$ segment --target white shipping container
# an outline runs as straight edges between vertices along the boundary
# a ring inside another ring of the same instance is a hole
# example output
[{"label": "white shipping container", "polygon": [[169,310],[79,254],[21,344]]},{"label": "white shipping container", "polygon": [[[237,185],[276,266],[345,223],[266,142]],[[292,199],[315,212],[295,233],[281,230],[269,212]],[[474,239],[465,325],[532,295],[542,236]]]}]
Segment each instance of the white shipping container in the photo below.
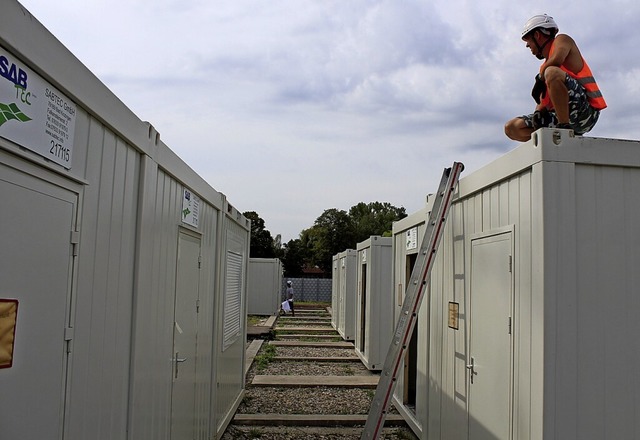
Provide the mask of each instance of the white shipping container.
[{"label": "white shipping container", "polygon": [[640,312],[637,290],[640,279],[640,142],[572,136],[568,130],[541,129],[529,140],[480,170],[461,179],[430,281],[429,297],[424,299],[430,325],[419,332],[428,342],[419,344],[428,383],[419,384],[419,394],[428,397],[427,411],[417,412],[421,439],[508,439],[529,440],[574,439],[587,440],[639,438],[638,405],[640,387],[636,369],[640,361],[640,321],[634,317]]},{"label": "white shipping container", "polygon": [[248,314],[253,315],[268,315],[277,314],[284,296],[281,293],[283,274],[282,264],[279,258],[249,258],[249,265],[248,296]]},{"label": "white shipping container", "polygon": [[9,107],[0,126],[0,296],[19,300],[12,367],[0,370],[0,438],[110,439],[213,438],[224,430],[244,393],[244,361],[247,272],[250,222],[168,148],[151,125],[140,120],[15,0],[6,0],[0,15],[0,60],[10,74],[0,76],[0,102]]},{"label": "white shipping container", "polygon": [[356,329],[355,348],[357,354],[368,369],[381,371],[393,336],[394,310],[394,292],[392,280],[392,237],[372,236],[357,245],[357,254],[358,258],[357,271]]}]

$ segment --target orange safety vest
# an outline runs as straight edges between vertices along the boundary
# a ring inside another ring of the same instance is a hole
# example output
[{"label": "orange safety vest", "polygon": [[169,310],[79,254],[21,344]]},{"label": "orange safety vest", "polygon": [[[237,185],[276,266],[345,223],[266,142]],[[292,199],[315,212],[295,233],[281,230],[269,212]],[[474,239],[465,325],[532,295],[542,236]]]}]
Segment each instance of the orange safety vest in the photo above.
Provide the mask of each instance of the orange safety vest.
[{"label": "orange safety vest", "polygon": [[[582,70],[576,74],[568,69],[563,65],[560,66],[561,69],[574,78],[585,88],[589,104],[594,108],[598,110],[601,110],[607,107],[607,105],[588,65],[586,61],[582,57],[583,65]],[[548,93],[546,93],[544,98],[541,100],[541,104],[549,109],[553,109],[553,104],[552,104]],[[555,38],[551,43],[549,54],[549,58],[553,52]]]}]

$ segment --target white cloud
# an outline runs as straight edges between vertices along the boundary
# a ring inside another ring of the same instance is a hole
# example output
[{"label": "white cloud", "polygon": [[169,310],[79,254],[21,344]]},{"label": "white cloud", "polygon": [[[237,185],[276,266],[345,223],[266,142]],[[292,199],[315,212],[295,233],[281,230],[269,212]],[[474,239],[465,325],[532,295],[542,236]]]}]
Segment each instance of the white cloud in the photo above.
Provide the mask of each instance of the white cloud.
[{"label": "white cloud", "polygon": [[464,162],[468,174],[516,145],[502,134],[505,120],[533,110],[530,90],[540,62],[529,54],[520,38],[521,27],[530,15],[546,12],[556,17],[561,29],[573,36],[595,73],[609,104],[592,134],[609,137],[639,138],[638,86],[640,33],[635,30],[640,17],[640,4],[631,0],[589,1],[579,6],[545,0],[524,6],[511,1],[419,0],[218,0],[64,0],[22,0],[23,4],[142,119],[151,121],[165,142],[241,211],[258,211],[273,235],[282,234],[285,242],[295,237],[328,208],[346,209],[361,201],[386,201],[412,212],[422,207],[425,195],[436,187],[443,169],[456,160]]}]

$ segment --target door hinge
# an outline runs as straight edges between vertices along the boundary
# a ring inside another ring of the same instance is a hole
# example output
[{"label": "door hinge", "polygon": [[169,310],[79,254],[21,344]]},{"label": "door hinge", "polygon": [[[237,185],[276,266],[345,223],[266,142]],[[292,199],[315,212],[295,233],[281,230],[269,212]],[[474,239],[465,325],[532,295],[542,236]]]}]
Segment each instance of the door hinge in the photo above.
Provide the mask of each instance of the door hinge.
[{"label": "door hinge", "polygon": [[202,258],[199,254],[198,259],[198,269],[201,269]]},{"label": "door hinge", "polygon": [[513,258],[510,254],[509,257],[508,264],[509,272],[512,273],[513,271]]},{"label": "door hinge", "polygon": [[78,247],[80,235],[80,231],[71,231],[70,238],[70,242],[72,245],[72,256],[76,257],[78,254]]},{"label": "door hinge", "polygon": [[199,313],[200,301],[198,298],[196,301],[196,313]]},{"label": "door hinge", "polygon": [[509,317],[508,320],[508,334],[511,335],[512,333],[512,317]]}]

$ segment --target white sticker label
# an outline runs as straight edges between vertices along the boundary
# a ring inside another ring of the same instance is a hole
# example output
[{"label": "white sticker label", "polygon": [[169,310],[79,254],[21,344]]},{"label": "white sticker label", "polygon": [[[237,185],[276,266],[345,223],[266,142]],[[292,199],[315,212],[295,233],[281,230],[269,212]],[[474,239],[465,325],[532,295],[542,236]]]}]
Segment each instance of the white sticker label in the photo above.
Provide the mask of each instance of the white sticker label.
[{"label": "white sticker label", "polygon": [[0,136],[16,143],[66,168],[71,169],[76,117],[76,104],[2,48],[0,46]]},{"label": "white sticker label", "polygon": [[200,201],[199,197],[190,191],[185,188],[183,192],[182,215],[182,222],[190,225],[197,228],[198,227],[199,211],[199,207]]}]

